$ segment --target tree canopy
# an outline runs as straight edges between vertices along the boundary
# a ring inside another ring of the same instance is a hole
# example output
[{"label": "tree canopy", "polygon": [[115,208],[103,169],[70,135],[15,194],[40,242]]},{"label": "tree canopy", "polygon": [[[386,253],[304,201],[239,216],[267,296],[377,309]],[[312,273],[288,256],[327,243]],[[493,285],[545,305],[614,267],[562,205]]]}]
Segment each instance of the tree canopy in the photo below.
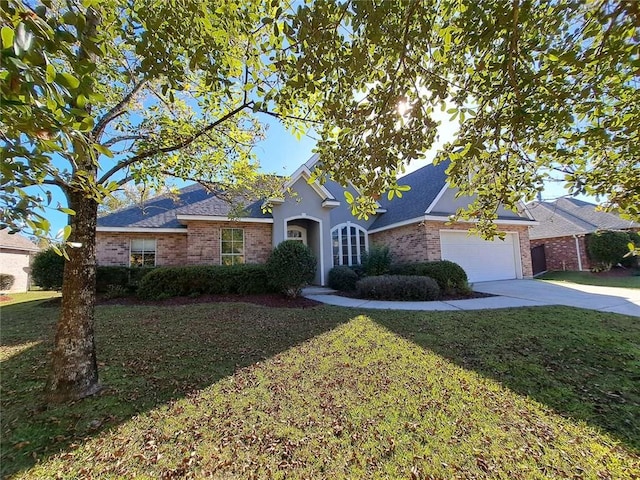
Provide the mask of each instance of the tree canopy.
[{"label": "tree canopy", "polygon": [[[295,11],[284,2],[131,2],[86,0],[72,8],[42,1],[34,9],[13,1],[3,15],[3,124],[5,152],[2,202],[9,206],[3,220],[11,225],[23,220],[31,223],[44,196],[25,194],[24,185],[67,184],[71,170],[51,161],[52,152],[72,163],[78,149],[92,157],[101,170],[95,182],[75,175],[98,198],[130,180],[155,184],[165,175],[232,182],[257,169],[250,145],[265,132],[254,113],[262,111],[282,118],[291,128],[315,127],[320,136],[321,176],[326,173],[342,183],[352,182],[363,194],[353,202],[355,214],[372,213],[377,195],[401,193],[396,179],[408,163],[421,159],[433,143],[436,133],[435,111],[445,109],[460,126],[458,136],[438,157],[451,159],[450,180],[465,194],[477,194],[477,201],[463,213],[463,218],[480,218],[480,229],[489,232],[499,203],[515,208],[519,199],[531,200],[548,176],[565,180],[570,192],[600,196],[606,204],[636,218],[640,213],[638,154],[639,57],[640,15],[637,2],[623,0],[511,1],[408,0],[367,2],[326,0],[299,2]],[[85,33],[91,15],[99,17],[100,29],[91,36]]]},{"label": "tree canopy", "polygon": [[499,203],[515,208],[519,200],[532,200],[548,177],[565,180],[569,193],[597,195],[606,205],[632,217],[640,217],[640,46],[640,8],[638,2],[621,0],[509,1],[456,1],[440,0],[345,2],[318,0],[300,10],[292,25],[297,37],[298,56],[295,61],[298,74],[289,81],[303,84],[297,95],[320,93],[321,140],[318,145],[324,170],[343,183],[351,180],[364,195],[355,201],[360,211],[373,210],[372,197],[397,188],[395,180],[406,164],[422,157],[435,138],[434,110],[445,109],[459,125],[458,138],[447,146],[437,159],[450,158],[449,179],[464,194],[477,194],[475,203],[461,214],[464,219],[480,219],[479,229],[490,234],[496,231],[492,225]]}]

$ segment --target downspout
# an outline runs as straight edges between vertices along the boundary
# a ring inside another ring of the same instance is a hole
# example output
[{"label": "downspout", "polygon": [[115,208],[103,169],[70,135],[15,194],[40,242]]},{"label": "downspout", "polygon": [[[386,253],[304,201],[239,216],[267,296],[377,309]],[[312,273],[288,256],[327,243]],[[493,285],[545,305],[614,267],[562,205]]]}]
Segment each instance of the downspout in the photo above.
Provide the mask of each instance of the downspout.
[{"label": "downspout", "polygon": [[579,239],[577,235],[573,235],[574,239],[575,239],[576,249],[577,258],[579,271],[583,271],[583,268],[582,263],[580,250]]}]

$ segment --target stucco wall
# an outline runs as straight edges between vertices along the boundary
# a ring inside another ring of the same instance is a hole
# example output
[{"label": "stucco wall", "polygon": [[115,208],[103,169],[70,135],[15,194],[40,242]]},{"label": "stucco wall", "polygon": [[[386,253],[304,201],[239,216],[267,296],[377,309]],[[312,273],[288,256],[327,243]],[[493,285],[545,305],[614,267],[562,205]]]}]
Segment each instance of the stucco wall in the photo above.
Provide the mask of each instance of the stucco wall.
[{"label": "stucco wall", "polygon": [[28,291],[30,280],[30,268],[31,254],[27,252],[4,248],[0,250],[0,273],[11,275],[15,277],[13,285],[11,289],[6,291],[15,293]]}]

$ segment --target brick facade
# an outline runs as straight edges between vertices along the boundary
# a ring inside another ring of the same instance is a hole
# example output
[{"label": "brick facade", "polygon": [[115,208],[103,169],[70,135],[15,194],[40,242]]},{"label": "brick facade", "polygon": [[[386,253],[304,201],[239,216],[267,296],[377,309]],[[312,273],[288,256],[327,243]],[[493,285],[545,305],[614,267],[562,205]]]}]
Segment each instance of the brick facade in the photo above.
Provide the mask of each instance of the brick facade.
[{"label": "brick facade", "polygon": [[[559,237],[531,240],[531,248],[544,245],[545,256],[546,260],[546,269],[549,271],[579,270],[578,258],[575,238],[571,236],[564,236]],[[585,236],[579,236],[578,241],[583,270],[590,270],[590,265],[586,250]]]},{"label": "brick facade", "polygon": [[[466,231],[470,228],[469,224],[460,223],[448,224],[444,222],[426,221],[371,234],[369,238],[370,243],[376,245],[388,245],[392,254],[394,263],[405,263],[421,261],[434,261],[441,260],[440,230],[455,230]],[[501,230],[518,234],[523,278],[532,277],[533,273],[531,261],[528,226],[522,225],[500,225]]]},{"label": "brick facade", "polygon": [[237,222],[233,221],[225,222],[210,222],[199,221],[187,223],[188,233],[187,263],[192,265],[201,264],[217,265],[221,263],[220,231],[224,228],[242,228],[244,232],[245,252],[245,263],[257,264],[266,262],[272,249],[272,224],[266,223]]},{"label": "brick facade", "polygon": [[422,224],[416,223],[387,230],[369,235],[369,241],[370,245],[384,245],[388,246],[393,256],[394,263],[406,263],[424,261],[427,257],[429,249],[425,241],[425,230]]},{"label": "brick facade", "polygon": [[123,233],[97,232],[97,265],[112,266],[129,266],[130,242],[134,239],[156,239],[156,265],[161,266],[194,265],[217,265],[221,263],[220,254],[220,229],[225,228],[240,228],[244,229],[245,253],[245,263],[265,263],[272,249],[272,224],[241,222],[191,222],[184,234],[178,233]]},{"label": "brick facade", "polygon": [[183,265],[187,263],[187,235],[178,233],[156,233],[158,234],[135,233],[97,232],[96,241],[97,264],[105,266],[129,266],[130,244],[131,240],[136,239],[156,239],[156,264],[168,266]]}]

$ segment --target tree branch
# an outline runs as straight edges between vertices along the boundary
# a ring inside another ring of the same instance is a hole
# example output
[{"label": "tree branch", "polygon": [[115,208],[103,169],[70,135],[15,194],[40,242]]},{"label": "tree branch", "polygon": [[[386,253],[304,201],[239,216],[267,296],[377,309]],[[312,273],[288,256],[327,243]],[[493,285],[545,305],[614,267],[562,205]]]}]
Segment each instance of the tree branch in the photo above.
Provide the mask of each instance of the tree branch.
[{"label": "tree branch", "polygon": [[311,120],[307,118],[299,117],[291,115],[285,115],[273,112],[266,110],[257,110],[258,113],[262,113],[282,120],[285,119],[295,120],[313,124],[317,125],[321,125],[323,122],[316,120]]},{"label": "tree branch", "polygon": [[110,147],[124,141],[133,140],[141,140],[149,137],[142,135],[126,135],[122,136],[114,137],[103,144],[103,146],[108,147]]},{"label": "tree branch", "polygon": [[126,106],[140,89],[146,84],[146,80],[140,80],[133,88],[123,99],[106,113],[97,123],[92,132],[92,137],[98,142],[107,125],[116,118],[124,114]]},{"label": "tree branch", "polygon": [[138,154],[128,159],[120,161],[112,168],[105,173],[98,181],[98,183],[103,183],[120,170],[128,167],[137,162],[161,153],[169,153],[186,147],[205,134],[230,118],[231,118],[246,108],[251,106],[252,102],[248,103],[244,103],[226,114],[189,137],[182,141],[166,147],[158,147]]},{"label": "tree branch", "polygon": [[518,52],[518,32],[519,10],[519,0],[513,0],[512,4],[513,6],[513,11],[512,26],[510,38],[508,58],[508,62],[507,66],[509,79],[511,86],[514,90],[517,102],[520,104],[522,103],[521,95],[517,81],[515,67],[515,62]]}]

